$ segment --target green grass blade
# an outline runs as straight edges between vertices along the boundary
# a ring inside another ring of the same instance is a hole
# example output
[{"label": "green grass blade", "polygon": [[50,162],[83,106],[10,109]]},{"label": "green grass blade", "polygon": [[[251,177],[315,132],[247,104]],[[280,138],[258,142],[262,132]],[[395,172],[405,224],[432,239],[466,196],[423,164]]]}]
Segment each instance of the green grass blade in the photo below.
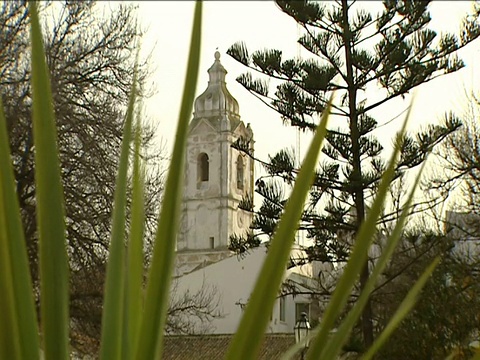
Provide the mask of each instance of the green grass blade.
[{"label": "green grass blade", "polygon": [[41,307],[41,319],[45,358],[50,359],[69,359],[68,273],[69,269],[66,248],[63,191],[57,145],[57,137],[49,77],[45,57],[42,35],[35,2],[30,2],[31,18],[32,76],[33,108],[33,130],[35,149],[35,171],[37,215],[39,242]]},{"label": "green grass blade", "polygon": [[[0,100],[0,159],[4,159],[0,163],[0,249],[2,253],[0,256],[2,283],[1,293],[4,301],[14,300],[9,314],[15,316],[17,326],[6,332],[7,319],[2,322],[0,332],[16,340],[7,341],[12,344],[19,340],[20,350],[19,358],[37,359],[39,352],[38,326],[32,290],[32,283],[30,275],[28,260],[18,201],[16,194],[14,177],[10,159],[10,153],[5,116],[1,99]],[[2,358],[14,358],[13,356],[1,357]],[[0,313],[7,315],[6,310]]]},{"label": "green grass blade", "polygon": [[159,219],[151,266],[149,272],[144,314],[142,322],[138,345],[136,351],[136,359],[161,359],[163,335],[167,312],[171,277],[175,256],[176,237],[179,225],[180,211],[183,190],[185,151],[188,127],[194,100],[198,75],[200,52],[202,11],[202,1],[196,1],[190,49],[186,78],[172,158],[165,189],[165,195]]},{"label": "green grass blade", "polygon": [[429,266],[408,293],[398,308],[394,315],[390,320],[388,324],[382,332],[376,339],[373,344],[367,352],[362,358],[366,360],[371,359],[400,323],[409,313],[415,304],[417,296],[420,292],[440,261],[440,257],[437,257]]},{"label": "green grass blade", "polygon": [[404,206],[400,217],[391,235],[386,242],[385,247],[372,272],[362,292],[345,319],[342,320],[342,323],[338,330],[329,340],[321,354],[322,358],[329,359],[333,359],[337,357],[340,352],[343,345],[347,341],[352,329],[359,318],[378,280],[393,254],[396,247],[401,237],[405,224],[410,213],[411,205],[414,199],[414,195],[425,167],[426,161],[424,161],[418,174]]},{"label": "green grass blade", "polygon": [[238,329],[229,347],[226,358],[232,360],[254,359],[258,357],[258,351],[264,335],[276,297],[278,293],[284,274],[289,257],[298,222],[303,211],[303,205],[313,181],[319,152],[326,134],[326,125],[328,120],[331,103],[331,99],[324,112],[299,173],[294,187],[269,248],[268,254],[254,288]]},{"label": "green grass blade", "polygon": [[395,171],[395,163],[400,151],[400,143],[398,141],[405,132],[409,114],[407,114],[393,151],[387,168],[383,176],[378,189],[377,195],[367,216],[360,228],[355,241],[352,252],[342,275],[336,286],[335,290],[328,305],[321,322],[318,336],[310,343],[310,347],[307,353],[307,360],[319,359],[329,339],[331,331],[338,316],[346,304],[355,283],[368,257],[368,250],[373,240],[376,229],[376,223],[383,207],[383,203]]},{"label": "green grass blade", "polygon": [[143,246],[144,224],[144,174],[140,159],[141,127],[139,121],[139,117],[137,117],[137,123],[135,135],[135,151],[133,171],[133,190],[132,195],[131,226],[130,237],[127,249],[127,269],[125,291],[125,309],[126,313],[125,318],[126,322],[124,328],[125,339],[124,341],[125,347],[124,358],[130,359],[134,359],[134,346],[138,338],[139,330],[143,307]]},{"label": "green grass blade", "polygon": [[[2,316],[2,320],[0,324],[0,358],[5,359],[21,359],[21,352],[19,340],[19,335],[18,322],[16,318],[17,312],[14,299],[14,291],[12,278],[11,263],[13,259],[10,256],[6,227],[6,206],[3,191],[0,191],[0,292],[3,296],[0,296],[0,309]],[[2,186],[2,182],[0,178],[0,186]]]},{"label": "green grass blade", "polygon": [[130,146],[132,138],[132,125],[136,94],[137,71],[135,70],[124,127],[119,166],[116,182],[112,224],[112,228],[105,284],[104,297],[104,306],[102,316],[102,326],[100,358],[105,360],[114,359],[121,359],[123,355],[122,343],[123,343],[124,302],[125,268],[125,240],[127,178]]},{"label": "green grass blade", "polygon": [[[2,103],[0,98],[0,159],[5,159],[0,162],[0,248],[1,280],[2,308],[1,313],[6,316],[0,327],[0,332],[5,335],[9,345],[18,344],[19,348],[18,358],[38,358],[39,350],[38,330],[36,313],[34,303],[28,261],[17,196],[16,196],[14,175],[10,160],[10,154],[6,123]],[[6,326],[10,316],[13,317],[9,327]],[[6,313],[5,306],[9,306],[10,312]],[[16,358],[11,356],[0,358]]]}]

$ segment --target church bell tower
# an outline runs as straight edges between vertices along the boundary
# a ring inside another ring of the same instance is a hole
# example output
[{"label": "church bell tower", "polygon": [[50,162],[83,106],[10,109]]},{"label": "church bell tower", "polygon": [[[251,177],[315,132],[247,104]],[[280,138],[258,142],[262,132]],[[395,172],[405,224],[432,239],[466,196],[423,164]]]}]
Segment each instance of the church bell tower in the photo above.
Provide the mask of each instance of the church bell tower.
[{"label": "church bell tower", "polygon": [[209,79],[207,89],[195,100],[193,118],[189,126],[186,154],[185,186],[182,210],[182,225],[177,244],[177,261],[187,271],[203,264],[218,261],[231,255],[228,249],[230,234],[244,234],[249,228],[252,218],[251,214],[238,208],[240,202],[245,195],[253,196],[253,160],[245,154],[234,149],[231,145],[241,137],[249,141],[250,150],[253,154],[253,133],[248,123],[247,127],[240,118],[238,102],[227,89],[225,79],[227,72],[220,62],[220,54],[217,50],[214,55],[214,64],[208,69]]}]

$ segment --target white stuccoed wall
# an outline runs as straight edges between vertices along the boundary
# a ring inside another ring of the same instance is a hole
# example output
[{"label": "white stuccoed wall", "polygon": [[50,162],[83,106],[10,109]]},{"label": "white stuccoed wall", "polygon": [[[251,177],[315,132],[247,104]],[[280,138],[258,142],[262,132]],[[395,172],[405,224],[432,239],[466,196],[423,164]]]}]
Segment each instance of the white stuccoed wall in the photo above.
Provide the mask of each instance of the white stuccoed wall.
[{"label": "white stuccoed wall", "polygon": [[[222,318],[214,319],[210,325],[213,334],[230,334],[235,333],[240,321],[242,314],[242,307],[239,303],[243,304],[247,303],[264,260],[266,256],[266,249],[262,246],[251,251],[246,256],[242,258],[234,256],[185,275],[177,279],[176,292],[180,294],[185,291],[195,292],[204,284],[215,287],[220,295],[220,305],[218,310],[223,314]],[[295,302],[309,302],[309,299],[301,295],[297,295],[294,299],[291,295],[286,297],[286,322],[279,321],[279,303],[278,299],[272,313],[272,319],[266,332],[275,333],[288,333],[292,332],[296,321],[295,316]]]}]

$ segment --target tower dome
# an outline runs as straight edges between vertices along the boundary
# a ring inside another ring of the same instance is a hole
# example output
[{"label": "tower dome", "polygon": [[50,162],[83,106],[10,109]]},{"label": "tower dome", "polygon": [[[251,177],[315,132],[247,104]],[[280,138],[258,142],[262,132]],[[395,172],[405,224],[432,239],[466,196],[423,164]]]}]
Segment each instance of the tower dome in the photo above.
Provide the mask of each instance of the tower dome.
[{"label": "tower dome", "polygon": [[208,70],[209,76],[209,80],[207,88],[195,101],[194,106],[194,119],[217,117],[224,115],[232,116],[236,121],[239,117],[239,106],[237,100],[231,95],[226,86],[225,79],[227,72],[220,61],[220,54],[217,50],[214,55],[215,59],[214,63]]}]

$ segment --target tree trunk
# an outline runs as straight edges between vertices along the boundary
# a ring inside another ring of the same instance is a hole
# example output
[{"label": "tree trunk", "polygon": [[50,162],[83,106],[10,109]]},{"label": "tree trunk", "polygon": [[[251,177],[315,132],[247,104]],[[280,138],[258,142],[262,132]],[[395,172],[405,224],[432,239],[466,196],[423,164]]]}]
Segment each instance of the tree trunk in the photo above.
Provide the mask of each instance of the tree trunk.
[{"label": "tree trunk", "polygon": [[[353,76],[352,53],[352,37],[349,26],[348,11],[348,5],[347,0],[342,0],[343,33],[345,48],[345,53],[347,76],[347,81],[349,104],[349,113],[350,129],[352,144],[352,194],[355,202],[356,218],[356,234],[364,220],[365,214],[364,194],[363,192],[360,150],[360,136],[358,128],[358,118],[356,106],[356,90],[355,81]],[[361,326],[365,348],[371,347],[373,341],[373,330],[371,302],[369,298],[362,313]],[[369,277],[368,260],[360,273],[360,289],[362,292]]]}]

